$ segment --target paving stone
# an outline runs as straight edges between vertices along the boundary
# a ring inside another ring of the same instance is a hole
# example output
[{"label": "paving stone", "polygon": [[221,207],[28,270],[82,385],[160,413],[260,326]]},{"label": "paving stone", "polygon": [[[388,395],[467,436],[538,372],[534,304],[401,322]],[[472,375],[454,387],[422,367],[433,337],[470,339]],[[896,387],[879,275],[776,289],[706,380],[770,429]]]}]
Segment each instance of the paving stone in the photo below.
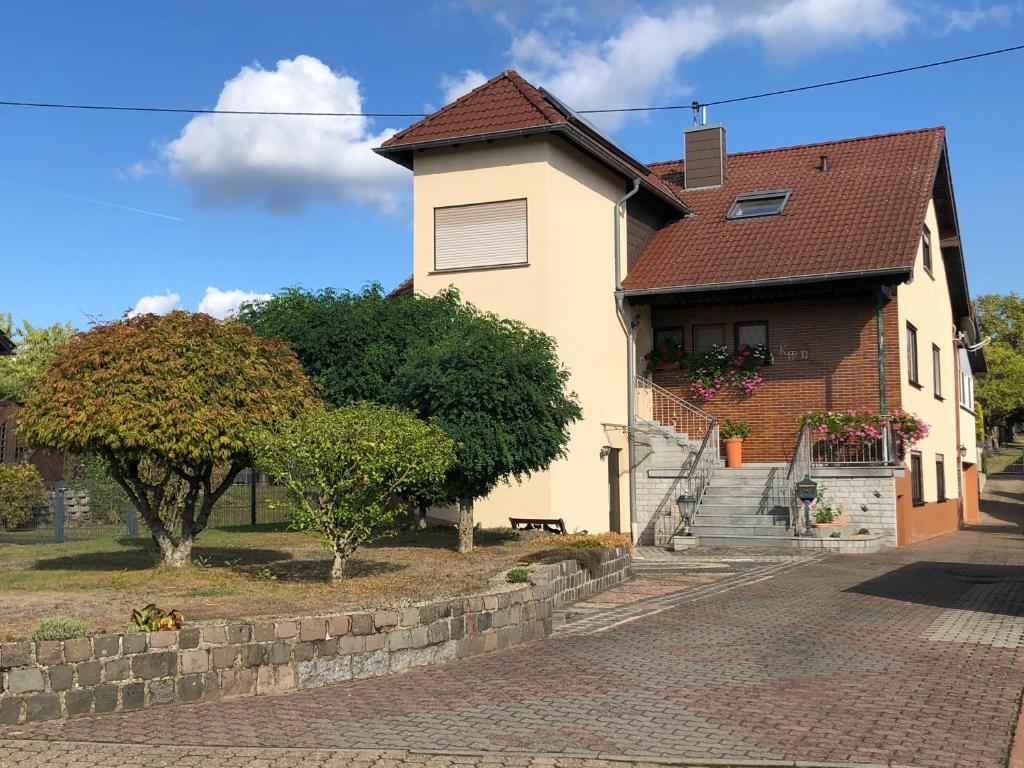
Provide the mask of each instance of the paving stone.
[{"label": "paving stone", "polygon": [[8,697],[0,700],[0,725],[17,725],[24,708],[23,700],[19,697]]},{"label": "paving stone", "polygon": [[172,679],[151,680],[147,685],[148,691],[148,700],[151,705],[162,705],[175,703],[176,680]]},{"label": "paving stone", "polygon": [[74,667],[71,665],[56,665],[48,668],[47,672],[50,683],[50,687],[52,691],[63,691],[72,687],[74,680]]},{"label": "paving stone", "polygon": [[177,682],[177,696],[179,701],[184,702],[194,702],[202,699],[204,691],[204,675],[183,675]]},{"label": "paving stone", "polygon": [[313,617],[301,620],[299,627],[299,637],[300,641],[313,641],[325,639],[327,634],[326,619]]},{"label": "paving stone", "polygon": [[19,643],[11,643],[0,645],[0,668],[10,668],[27,665],[31,662],[31,644],[26,642]]},{"label": "paving stone", "polygon": [[118,688],[114,685],[100,685],[93,689],[94,697],[94,711],[98,714],[111,712],[115,710],[117,706],[118,694]]},{"label": "paving stone", "polygon": [[38,668],[21,668],[11,670],[8,674],[8,689],[15,694],[42,691],[44,688],[44,680],[42,671]]},{"label": "paving stone", "polygon": [[132,670],[133,676],[145,680],[156,678],[173,676],[177,671],[177,654],[173,652],[152,652],[132,657]]},{"label": "paving stone", "polygon": [[148,647],[148,638],[146,634],[142,633],[131,633],[122,636],[122,652],[126,655],[136,654],[145,652]]},{"label": "paving stone", "polygon": [[210,668],[210,652],[204,649],[193,649],[184,651],[180,655],[180,669],[181,673],[187,675],[207,672]]},{"label": "paving stone", "polygon": [[328,634],[333,637],[345,635],[350,631],[351,625],[350,618],[346,615],[337,615],[328,617]]},{"label": "paving stone", "polygon": [[36,722],[56,719],[62,717],[62,711],[59,695],[52,693],[40,693],[26,698],[25,702],[26,710],[26,722]]},{"label": "paving stone", "polygon": [[252,639],[252,625],[248,624],[235,624],[227,626],[227,642],[234,644],[241,644],[250,642]]},{"label": "paving stone", "polygon": [[36,659],[39,664],[46,665],[54,665],[64,663],[62,642],[58,640],[49,640],[36,642]]},{"label": "paving stone", "polygon": [[96,685],[101,682],[102,666],[102,662],[97,660],[93,661],[83,662],[76,665],[76,670],[78,685],[82,687]]},{"label": "paving stone", "polygon": [[202,632],[200,628],[191,628],[187,629],[179,630],[178,635],[178,647],[186,650],[191,649],[195,649],[199,647],[202,637]]},{"label": "paving stone", "polygon": [[93,654],[96,659],[101,659],[116,656],[120,653],[120,646],[121,636],[114,634],[97,636],[93,638]]},{"label": "paving stone", "polygon": [[233,666],[238,655],[238,646],[231,645],[229,646],[223,646],[212,649],[212,664],[215,669],[229,668]]},{"label": "paving stone", "polygon": [[118,659],[111,659],[103,664],[103,679],[107,682],[113,682],[125,680],[130,676],[131,670],[131,661],[127,658],[120,658]]},{"label": "paving stone", "polygon": [[128,710],[138,709],[142,707],[144,703],[145,689],[145,683],[130,683],[121,687],[121,697],[123,709]]},{"label": "paving stone", "polygon": [[77,689],[75,690],[67,691],[64,696],[64,704],[67,715],[71,717],[88,714],[92,711],[95,695],[93,690],[85,690]]}]

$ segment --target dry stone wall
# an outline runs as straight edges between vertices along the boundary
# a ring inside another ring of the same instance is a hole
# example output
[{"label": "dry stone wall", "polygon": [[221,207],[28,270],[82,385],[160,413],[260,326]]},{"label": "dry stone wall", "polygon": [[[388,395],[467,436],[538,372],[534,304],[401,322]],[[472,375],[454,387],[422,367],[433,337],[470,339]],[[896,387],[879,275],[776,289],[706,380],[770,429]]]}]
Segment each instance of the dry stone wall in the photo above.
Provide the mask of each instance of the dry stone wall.
[{"label": "dry stone wall", "polygon": [[0,724],[15,724],[172,704],[276,693],[386,675],[401,670],[464,658],[541,639],[551,633],[554,608],[594,594],[629,579],[631,566],[629,551],[622,548],[579,551],[577,559],[535,568],[531,583],[515,590],[463,597],[400,608],[195,626],[177,631],[112,634],[58,641],[17,642],[0,645]]}]

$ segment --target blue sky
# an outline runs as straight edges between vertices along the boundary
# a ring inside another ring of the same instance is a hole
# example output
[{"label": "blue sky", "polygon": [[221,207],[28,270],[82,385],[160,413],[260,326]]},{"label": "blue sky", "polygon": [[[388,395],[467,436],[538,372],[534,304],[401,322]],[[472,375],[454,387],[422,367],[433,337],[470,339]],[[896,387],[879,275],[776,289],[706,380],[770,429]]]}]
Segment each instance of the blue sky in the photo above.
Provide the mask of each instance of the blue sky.
[{"label": "blue sky", "polygon": [[[511,65],[576,108],[706,101],[920,63],[1024,42],[1024,3],[909,0],[720,0],[716,2],[430,2],[389,3],[217,1],[156,6],[138,2],[68,3],[0,3],[0,99],[283,110],[423,112],[441,105],[450,96]],[[368,148],[412,120],[156,115],[1,108],[0,113],[0,311],[38,323],[116,318],[131,307],[164,309],[173,304],[225,313],[243,292],[267,293],[286,285],[356,287],[375,280],[390,288],[408,273],[411,259],[408,173],[371,154]],[[730,150],[737,151],[942,124],[946,125],[972,293],[1024,290],[1024,262],[1019,256],[1019,180],[1024,172],[1023,52],[905,76],[712,109],[710,118],[727,124]],[[688,111],[604,120],[602,127],[636,157],[649,162],[679,157]]]}]

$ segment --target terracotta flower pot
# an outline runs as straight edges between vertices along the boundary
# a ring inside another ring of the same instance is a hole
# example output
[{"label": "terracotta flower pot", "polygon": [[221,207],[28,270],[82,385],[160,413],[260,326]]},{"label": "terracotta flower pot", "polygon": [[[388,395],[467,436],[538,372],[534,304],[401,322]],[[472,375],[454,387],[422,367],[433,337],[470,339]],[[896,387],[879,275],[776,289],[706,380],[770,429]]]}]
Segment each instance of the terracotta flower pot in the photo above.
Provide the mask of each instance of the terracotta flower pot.
[{"label": "terracotta flower pot", "polygon": [[726,466],[729,468],[740,468],[742,465],[742,450],[743,438],[727,438],[723,440],[725,446],[726,456]]}]

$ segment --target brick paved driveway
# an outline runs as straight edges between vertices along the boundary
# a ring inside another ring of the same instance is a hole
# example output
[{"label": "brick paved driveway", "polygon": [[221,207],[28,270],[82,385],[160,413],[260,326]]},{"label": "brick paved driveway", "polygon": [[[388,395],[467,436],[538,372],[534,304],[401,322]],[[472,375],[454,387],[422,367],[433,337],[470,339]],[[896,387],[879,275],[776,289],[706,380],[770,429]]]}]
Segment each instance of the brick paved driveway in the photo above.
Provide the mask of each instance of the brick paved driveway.
[{"label": "brick paved driveway", "polygon": [[[543,643],[430,669],[288,695],[120,714],[0,730],[0,737],[122,743],[318,749],[467,750],[500,753],[552,753],[732,760],[796,760],[994,768],[1004,764],[1024,676],[1020,642],[1024,629],[1024,536],[1005,509],[978,529],[945,536],[905,550],[858,556],[836,556],[786,569],[769,579],[750,579],[644,617],[634,612],[621,622],[586,633],[567,631]],[[1024,499],[1024,488],[1007,487],[1005,493]]]}]

